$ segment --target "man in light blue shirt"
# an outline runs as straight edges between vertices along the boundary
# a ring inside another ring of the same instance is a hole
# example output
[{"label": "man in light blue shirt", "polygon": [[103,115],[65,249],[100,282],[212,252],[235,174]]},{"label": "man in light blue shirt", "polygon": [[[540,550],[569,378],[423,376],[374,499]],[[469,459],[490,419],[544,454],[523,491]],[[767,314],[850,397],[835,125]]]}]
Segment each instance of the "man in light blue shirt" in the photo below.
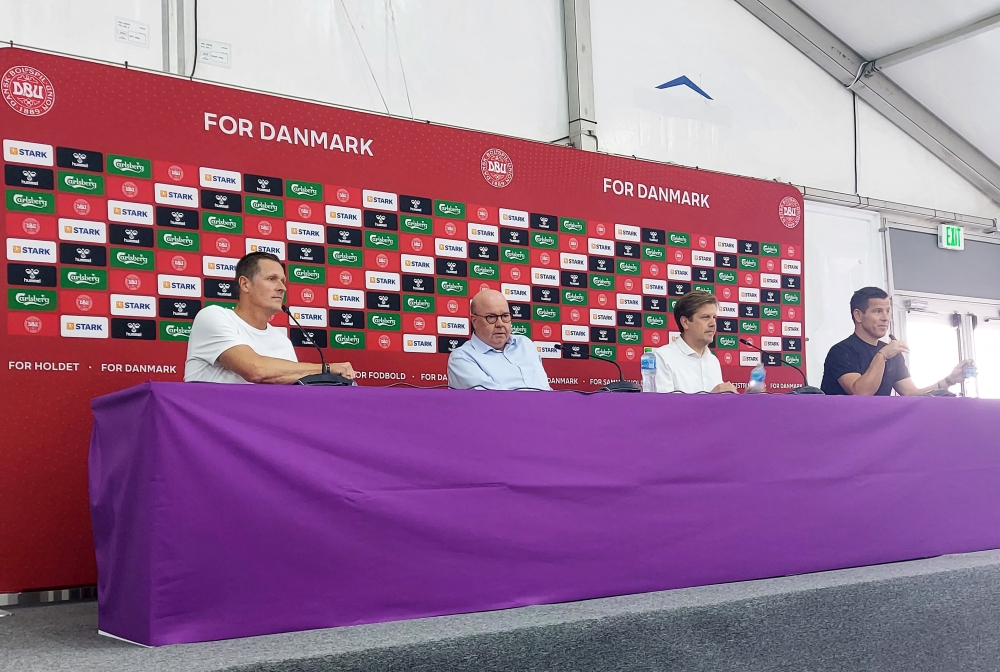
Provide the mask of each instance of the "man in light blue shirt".
[{"label": "man in light blue shirt", "polygon": [[526,337],[511,334],[511,317],[507,301],[499,291],[487,289],[477,294],[470,303],[471,320],[474,334],[470,340],[450,354],[448,366],[449,387],[456,389],[487,389],[510,390],[526,388],[532,389],[551,390],[538,352],[533,342]]}]

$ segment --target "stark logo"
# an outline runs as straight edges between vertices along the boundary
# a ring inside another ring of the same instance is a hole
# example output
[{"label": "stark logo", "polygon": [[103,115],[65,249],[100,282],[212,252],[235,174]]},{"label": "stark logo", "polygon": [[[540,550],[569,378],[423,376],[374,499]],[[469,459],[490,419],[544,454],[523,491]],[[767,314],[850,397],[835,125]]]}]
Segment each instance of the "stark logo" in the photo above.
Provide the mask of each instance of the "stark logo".
[{"label": "stark logo", "polygon": [[514,175],[514,166],[512,161],[508,154],[502,150],[497,148],[491,148],[485,152],[481,160],[481,169],[484,179],[492,186],[496,188],[504,188],[510,184]]},{"label": "stark logo", "polygon": [[0,93],[11,108],[22,115],[30,117],[42,116],[51,110],[55,102],[55,90],[53,84],[45,74],[34,68],[27,66],[14,66],[6,71],[0,81]]},{"label": "stark logo", "polygon": [[781,201],[779,205],[779,218],[782,224],[787,228],[794,228],[799,224],[801,217],[801,206],[798,200],[791,196],[786,196]]}]

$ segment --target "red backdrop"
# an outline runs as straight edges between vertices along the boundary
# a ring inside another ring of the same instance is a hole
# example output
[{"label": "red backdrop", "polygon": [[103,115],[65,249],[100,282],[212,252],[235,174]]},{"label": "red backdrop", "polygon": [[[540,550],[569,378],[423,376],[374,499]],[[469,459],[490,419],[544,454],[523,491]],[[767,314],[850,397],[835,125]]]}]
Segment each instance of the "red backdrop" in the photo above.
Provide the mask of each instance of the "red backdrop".
[{"label": "red backdrop", "polygon": [[[205,302],[226,302],[227,263],[255,245],[276,248],[289,259],[289,303],[311,322],[308,330],[327,343],[327,360],[352,362],[363,384],[444,385],[448,349],[461,343],[469,297],[482,286],[503,287],[522,313],[516,327],[541,344],[572,340],[620,362],[628,378],[637,379],[642,346],[664,345],[674,329],[670,298],[699,285],[716,293],[725,311],[716,348],[727,379],[744,384],[757,356],[735,339],[745,337],[774,351],[772,358],[802,362],[802,203],[796,189],[782,185],[356,112],[15,49],[0,50],[0,127],[4,141],[7,298],[0,343],[8,361],[1,369],[5,432],[0,442],[0,593],[96,582],[87,502],[86,467],[91,398],[148,380],[181,380],[187,324]],[[544,362],[556,388],[594,389],[613,373],[603,362],[548,358]],[[769,367],[771,391],[785,390],[800,379],[794,370]],[[312,349],[298,348],[300,359],[319,361]]]}]

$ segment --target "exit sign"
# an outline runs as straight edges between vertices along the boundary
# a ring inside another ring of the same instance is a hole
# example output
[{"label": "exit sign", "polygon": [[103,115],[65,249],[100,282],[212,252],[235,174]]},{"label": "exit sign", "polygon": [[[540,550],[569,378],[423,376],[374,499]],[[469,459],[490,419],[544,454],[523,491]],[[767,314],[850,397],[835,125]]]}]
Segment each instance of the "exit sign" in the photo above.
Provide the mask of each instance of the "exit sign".
[{"label": "exit sign", "polygon": [[938,233],[938,247],[942,249],[957,250],[964,250],[964,227],[948,224],[939,224]]}]

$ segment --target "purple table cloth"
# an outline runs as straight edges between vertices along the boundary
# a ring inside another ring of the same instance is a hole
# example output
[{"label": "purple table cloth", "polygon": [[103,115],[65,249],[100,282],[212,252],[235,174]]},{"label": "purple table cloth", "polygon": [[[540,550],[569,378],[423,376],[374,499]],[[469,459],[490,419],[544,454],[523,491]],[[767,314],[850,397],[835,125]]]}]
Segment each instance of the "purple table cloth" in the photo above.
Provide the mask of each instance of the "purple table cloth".
[{"label": "purple table cloth", "polygon": [[95,423],[89,458],[90,499],[99,573],[99,629],[143,644],[162,645],[549,603],[802,573],[1000,547],[1000,402],[973,399],[699,395],[632,395],[355,388],[323,388],[149,383],[93,400]]}]

